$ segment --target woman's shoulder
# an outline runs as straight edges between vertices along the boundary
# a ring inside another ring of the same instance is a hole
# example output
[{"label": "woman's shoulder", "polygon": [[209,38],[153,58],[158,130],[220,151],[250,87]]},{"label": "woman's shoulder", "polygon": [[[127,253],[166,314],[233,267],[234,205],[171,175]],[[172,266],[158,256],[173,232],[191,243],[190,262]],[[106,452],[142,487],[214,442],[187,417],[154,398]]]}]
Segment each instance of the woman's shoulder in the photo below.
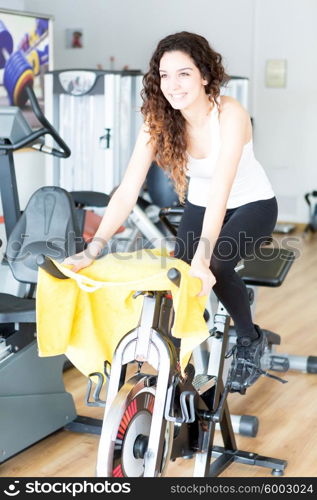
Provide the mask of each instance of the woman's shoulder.
[{"label": "woman's shoulder", "polygon": [[249,115],[247,111],[241,104],[238,100],[230,96],[222,95],[221,95],[219,99],[220,103],[220,110],[219,108],[220,115],[222,114],[228,116],[234,114],[238,116],[244,117]]}]

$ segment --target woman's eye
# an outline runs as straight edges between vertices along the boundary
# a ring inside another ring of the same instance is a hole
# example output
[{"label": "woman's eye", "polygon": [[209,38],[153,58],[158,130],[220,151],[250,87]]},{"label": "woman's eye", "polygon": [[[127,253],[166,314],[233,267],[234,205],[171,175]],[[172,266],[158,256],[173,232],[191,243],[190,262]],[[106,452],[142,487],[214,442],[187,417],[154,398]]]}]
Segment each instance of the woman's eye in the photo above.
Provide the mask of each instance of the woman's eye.
[{"label": "woman's eye", "polygon": [[160,75],[161,79],[164,78],[166,78],[167,75],[166,74],[162,74]]},{"label": "woman's eye", "polygon": [[189,76],[189,74],[185,72],[183,72],[179,74],[181,75],[179,76]]}]

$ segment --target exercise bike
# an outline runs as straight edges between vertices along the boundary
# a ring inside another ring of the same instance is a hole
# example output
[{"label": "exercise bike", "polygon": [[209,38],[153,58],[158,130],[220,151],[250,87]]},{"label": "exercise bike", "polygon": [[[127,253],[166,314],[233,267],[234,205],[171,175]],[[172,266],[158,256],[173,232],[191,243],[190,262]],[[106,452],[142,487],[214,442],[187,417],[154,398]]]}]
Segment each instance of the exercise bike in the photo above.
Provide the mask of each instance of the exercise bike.
[{"label": "exercise bike", "polygon": [[[82,193],[74,193],[74,198],[64,190],[58,187],[42,187],[33,194],[25,210],[21,214],[15,171],[13,152],[27,146],[60,157],[67,157],[71,154],[69,148],[44,116],[32,88],[26,85],[25,92],[30,100],[31,106],[41,125],[38,130],[33,131],[18,107],[1,107],[0,112],[0,187],[6,234],[7,246],[1,266],[1,277],[8,277],[1,284],[3,288],[0,297],[0,463],[59,429],[66,427],[70,430],[81,432],[96,432],[94,419],[78,416],[72,396],[64,390],[63,373],[66,357],[61,355],[50,358],[40,358],[37,351],[36,330],[35,292],[37,281],[38,268],[36,262],[36,255],[44,252],[60,260],[83,249],[84,243],[82,236],[85,215],[79,205],[105,203],[105,194],[100,198],[96,194]],[[9,293],[6,286],[11,278],[15,288],[21,283],[26,293]],[[43,139],[49,134],[58,146],[52,147],[45,146]],[[73,199],[79,204],[77,210]],[[10,271],[14,277],[10,277]]]},{"label": "exercise bike", "polygon": [[[114,353],[111,368],[106,362],[107,393],[105,402],[99,398],[103,382],[103,374],[90,374],[100,378],[95,393],[97,406],[106,405],[98,451],[97,468],[97,477],[155,477],[164,475],[169,461],[181,457],[195,457],[194,476],[218,476],[233,462],[270,468],[274,476],[283,475],[287,461],[238,450],[233,432],[227,400],[229,389],[224,376],[224,361],[227,350],[230,316],[221,304],[214,320],[214,327],[210,334],[218,340],[217,371],[204,377],[196,376],[193,364],[188,364],[183,375],[180,370],[177,351],[171,338],[171,328],[173,316],[173,302],[169,291],[150,290],[145,292],[135,292],[134,297],[144,295],[143,308],[138,326],[123,337]],[[37,261],[40,267],[56,278],[68,279],[49,258],[42,256]],[[179,287],[181,277],[178,270],[171,268],[168,272],[168,278]],[[214,446],[216,424],[220,426],[224,446]],[[127,377],[127,365],[135,366],[135,372]],[[155,372],[148,373],[148,364]]]},{"label": "exercise bike", "polygon": [[303,235],[305,236],[310,233],[316,233],[317,231],[317,204],[316,200],[317,196],[317,191],[315,190],[313,191],[305,194],[305,201],[307,202],[309,210],[309,221],[307,225],[305,226]]}]

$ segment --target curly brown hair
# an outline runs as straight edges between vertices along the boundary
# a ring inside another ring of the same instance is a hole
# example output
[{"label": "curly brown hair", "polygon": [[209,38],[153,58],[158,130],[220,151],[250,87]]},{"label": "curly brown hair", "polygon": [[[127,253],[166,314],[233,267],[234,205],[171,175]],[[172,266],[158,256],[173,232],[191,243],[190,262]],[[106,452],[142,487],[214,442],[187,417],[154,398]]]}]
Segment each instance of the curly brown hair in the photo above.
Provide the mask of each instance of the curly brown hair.
[{"label": "curly brown hair", "polygon": [[144,102],[141,108],[150,136],[150,141],[154,149],[156,163],[164,170],[174,183],[180,202],[184,204],[187,188],[186,167],[188,159],[187,150],[186,122],[180,111],[173,109],[162,93],[160,86],[159,64],[164,53],[172,51],[180,51],[189,55],[200,72],[202,76],[208,82],[205,86],[205,91],[211,101],[217,98],[220,94],[220,88],[228,79],[222,64],[222,56],[211,48],[207,40],[198,34],[184,31],[167,36],[160,41],[150,60],[148,72],[143,76],[143,88],[141,95]]}]

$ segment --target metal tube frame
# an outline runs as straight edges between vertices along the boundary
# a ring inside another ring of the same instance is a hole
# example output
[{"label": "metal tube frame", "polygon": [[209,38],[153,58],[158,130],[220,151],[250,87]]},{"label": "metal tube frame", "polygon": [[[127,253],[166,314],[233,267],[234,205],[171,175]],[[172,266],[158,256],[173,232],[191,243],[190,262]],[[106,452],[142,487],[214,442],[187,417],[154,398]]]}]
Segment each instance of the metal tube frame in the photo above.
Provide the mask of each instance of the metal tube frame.
[{"label": "metal tube frame", "polygon": [[[223,381],[224,359],[228,341],[230,317],[223,305],[220,302],[214,322],[217,337],[222,339],[222,345],[219,357],[219,365],[212,407],[212,414],[206,430],[203,437],[203,452],[195,455],[194,477],[218,477],[231,463],[235,462],[271,468],[273,475],[283,475],[287,462],[283,460],[262,456],[255,453],[238,450],[234,434],[227,400],[227,396]],[[217,422],[219,423],[224,445],[223,447],[213,446],[214,435]],[[222,408],[220,412],[220,404],[222,404]],[[212,458],[216,459],[211,463]]]},{"label": "metal tube frame", "polygon": [[[147,451],[145,457],[144,477],[154,477],[159,476],[161,453],[164,442],[166,423],[164,416],[167,391],[176,372],[176,366],[177,360],[169,344],[168,338],[157,329],[160,313],[161,302],[163,294],[159,292],[153,293],[149,292],[145,296],[140,321],[137,327],[126,335],[120,342],[115,352],[111,369],[105,412],[99,446],[97,464],[97,476],[107,476],[107,469],[104,454],[105,444],[111,431],[105,424],[109,412],[120,387],[123,383],[122,372],[127,363],[136,361],[140,363],[147,362],[157,371],[156,394]],[[235,462],[272,468],[272,475],[282,475],[287,464],[286,461],[238,450],[235,439],[227,399],[227,391],[223,382],[224,359],[227,346],[230,318],[224,306],[220,303],[214,322],[217,336],[222,344],[218,354],[218,368],[215,385],[212,393],[211,410],[199,416],[205,421],[201,433],[200,448],[195,456],[194,477],[216,477],[228,467],[231,463]],[[223,447],[213,445],[215,430],[218,422],[224,443]],[[184,449],[188,449],[188,444],[184,438]],[[216,460],[211,463],[212,457]]]},{"label": "metal tube frame", "polygon": [[149,363],[157,372],[156,394],[147,451],[145,455],[145,464],[144,477],[154,477],[158,475],[160,464],[160,451],[163,445],[166,423],[163,425],[166,394],[172,377],[176,370],[177,359],[173,357],[165,335],[155,329],[162,293],[145,295],[139,326],[125,336],[119,343],[114,355],[111,370],[105,410],[98,453],[97,466],[97,475],[106,477],[105,463],[103,455],[103,445],[106,441],[109,430],[105,425],[108,413],[120,387],[123,365],[136,361]]}]

